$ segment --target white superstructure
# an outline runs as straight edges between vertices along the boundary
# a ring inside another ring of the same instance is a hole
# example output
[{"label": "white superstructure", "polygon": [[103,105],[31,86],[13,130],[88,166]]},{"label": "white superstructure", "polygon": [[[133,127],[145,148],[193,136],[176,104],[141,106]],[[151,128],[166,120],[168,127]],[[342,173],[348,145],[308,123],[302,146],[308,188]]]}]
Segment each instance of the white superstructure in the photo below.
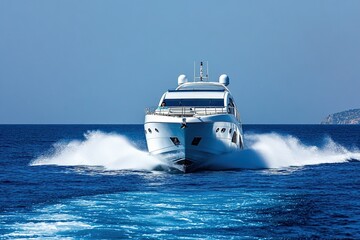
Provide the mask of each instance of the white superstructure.
[{"label": "white superstructure", "polygon": [[239,150],[243,148],[243,135],[239,112],[238,111],[233,98],[227,87],[229,84],[229,80],[228,76],[224,74],[220,76],[219,82],[208,82],[203,80],[208,78],[208,73],[204,78],[202,70],[203,63],[201,63],[200,70],[200,77],[194,77],[194,82],[188,82],[186,75],[180,75],[178,79],[178,87],[174,90],[170,90],[164,93],[160,100],[158,107],[146,109],[145,126],[146,139],[149,152],[170,162],[175,167],[185,172],[194,171],[200,169],[204,169],[213,168],[217,156]]}]

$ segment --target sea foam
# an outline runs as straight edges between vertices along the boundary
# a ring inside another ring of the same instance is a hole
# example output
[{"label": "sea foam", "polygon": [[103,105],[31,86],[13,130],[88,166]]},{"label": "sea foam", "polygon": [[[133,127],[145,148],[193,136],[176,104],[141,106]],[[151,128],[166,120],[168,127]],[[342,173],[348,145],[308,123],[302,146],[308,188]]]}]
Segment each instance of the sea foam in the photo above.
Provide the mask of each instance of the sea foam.
[{"label": "sea foam", "polygon": [[[237,168],[246,169],[273,168],[278,168],[319,164],[328,163],[339,163],[351,160],[360,160],[360,151],[347,149],[329,138],[325,140],[325,144],[321,146],[313,146],[302,143],[298,138],[288,135],[284,136],[276,133],[270,133],[268,134],[249,134],[245,135],[245,139],[247,146],[245,150],[235,152],[217,157],[209,161],[209,169],[216,170],[233,169]],[[72,166],[101,166],[108,170],[153,170],[161,166],[166,169],[166,163],[137,148],[124,136],[113,133],[106,133],[99,131],[91,131],[84,135],[85,139],[81,141],[75,140],[65,143],[56,143],[53,147],[52,153],[43,155],[33,161],[30,165],[49,165]]]},{"label": "sea foam", "polygon": [[61,143],[61,142],[54,144],[52,153],[43,155],[33,161],[30,165],[49,165],[72,166],[102,166],[107,170],[151,170],[163,164],[160,160],[137,148],[124,136],[112,133],[104,133],[100,131],[91,131],[84,134],[84,141],[74,140],[67,143]]},{"label": "sea foam", "polygon": [[333,141],[331,138],[325,138],[324,142],[321,146],[309,145],[304,144],[296,137],[289,135],[282,135],[275,133],[268,133],[266,134],[251,134],[245,135],[245,141],[247,146],[244,150],[221,156],[221,161],[216,161],[220,159],[214,159],[212,168],[224,169],[235,168],[251,169],[268,168],[280,168],[298,166],[313,165],[329,163],[340,163],[352,160],[360,160],[360,150],[350,150]]}]

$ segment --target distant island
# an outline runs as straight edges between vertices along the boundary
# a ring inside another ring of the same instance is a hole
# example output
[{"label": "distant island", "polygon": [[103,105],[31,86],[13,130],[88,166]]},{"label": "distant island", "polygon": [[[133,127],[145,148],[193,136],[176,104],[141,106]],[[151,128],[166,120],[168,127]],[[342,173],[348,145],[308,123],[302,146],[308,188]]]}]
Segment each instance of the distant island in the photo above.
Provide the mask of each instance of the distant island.
[{"label": "distant island", "polygon": [[360,109],[353,109],[345,111],[337,113],[336,113],[329,115],[326,119],[321,122],[321,124],[360,124]]}]

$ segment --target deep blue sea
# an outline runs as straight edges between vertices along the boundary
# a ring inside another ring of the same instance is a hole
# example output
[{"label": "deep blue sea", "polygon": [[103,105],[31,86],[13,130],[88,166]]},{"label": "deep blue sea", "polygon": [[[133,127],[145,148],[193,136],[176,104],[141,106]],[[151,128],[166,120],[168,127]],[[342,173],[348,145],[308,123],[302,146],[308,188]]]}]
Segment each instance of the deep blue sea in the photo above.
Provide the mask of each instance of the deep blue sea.
[{"label": "deep blue sea", "polygon": [[229,170],[196,172],[185,174],[165,168],[158,168],[159,160],[147,155],[143,125],[0,125],[0,239],[129,239],[295,239],[299,238],[344,239],[360,239],[360,126],[310,125],[244,125],[246,150],[256,154],[258,158],[252,158],[252,154],[239,155],[231,160],[234,164]]}]

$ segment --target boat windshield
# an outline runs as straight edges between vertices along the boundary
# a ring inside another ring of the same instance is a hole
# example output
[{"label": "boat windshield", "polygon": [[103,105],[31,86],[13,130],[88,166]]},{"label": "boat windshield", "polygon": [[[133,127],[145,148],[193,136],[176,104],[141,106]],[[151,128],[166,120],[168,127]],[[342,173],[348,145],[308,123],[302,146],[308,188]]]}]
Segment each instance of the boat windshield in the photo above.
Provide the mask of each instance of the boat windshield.
[{"label": "boat windshield", "polygon": [[224,107],[224,99],[165,99],[164,102],[165,102],[165,106],[170,107],[182,106],[197,107]]}]

